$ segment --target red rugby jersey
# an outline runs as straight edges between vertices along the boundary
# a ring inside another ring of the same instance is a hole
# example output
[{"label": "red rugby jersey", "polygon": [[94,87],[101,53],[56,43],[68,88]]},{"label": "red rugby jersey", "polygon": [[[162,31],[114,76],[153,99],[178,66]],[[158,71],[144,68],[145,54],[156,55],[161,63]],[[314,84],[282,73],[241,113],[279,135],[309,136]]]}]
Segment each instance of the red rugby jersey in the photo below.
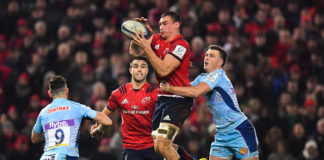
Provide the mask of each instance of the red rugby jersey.
[{"label": "red rugby jersey", "polygon": [[112,111],[114,111],[119,107],[122,119],[121,131],[123,138],[123,148],[133,149],[138,150],[155,146],[151,135],[152,129],[152,118],[155,107],[155,103],[157,98],[157,92],[155,88],[148,83],[145,83],[141,89],[137,91],[134,90],[130,82],[126,84],[119,87],[119,88],[112,92],[107,104],[107,108]]},{"label": "red rugby jersey", "polygon": [[163,60],[167,54],[170,54],[181,62],[180,66],[177,68],[167,76],[163,78],[162,78],[157,75],[157,79],[159,83],[163,80],[168,82],[169,83],[174,86],[189,86],[190,82],[189,77],[189,72],[190,62],[191,52],[190,47],[187,41],[180,35],[176,36],[173,40],[167,42],[163,39],[161,34],[155,34],[152,41],[151,45],[153,50],[158,57]]}]

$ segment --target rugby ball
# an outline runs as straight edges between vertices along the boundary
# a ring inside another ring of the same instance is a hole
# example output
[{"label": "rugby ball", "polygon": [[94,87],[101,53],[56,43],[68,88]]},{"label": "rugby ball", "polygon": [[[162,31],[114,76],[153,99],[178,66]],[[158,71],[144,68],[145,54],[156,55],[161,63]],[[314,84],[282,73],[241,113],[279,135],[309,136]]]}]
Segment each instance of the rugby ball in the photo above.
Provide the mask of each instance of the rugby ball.
[{"label": "rugby ball", "polygon": [[133,20],[128,20],[124,22],[123,22],[121,26],[121,30],[124,35],[130,39],[132,39],[132,35],[136,36],[135,32],[136,32],[140,35],[141,30],[142,31],[145,38],[147,39],[151,36],[151,32],[148,29],[143,23]]}]

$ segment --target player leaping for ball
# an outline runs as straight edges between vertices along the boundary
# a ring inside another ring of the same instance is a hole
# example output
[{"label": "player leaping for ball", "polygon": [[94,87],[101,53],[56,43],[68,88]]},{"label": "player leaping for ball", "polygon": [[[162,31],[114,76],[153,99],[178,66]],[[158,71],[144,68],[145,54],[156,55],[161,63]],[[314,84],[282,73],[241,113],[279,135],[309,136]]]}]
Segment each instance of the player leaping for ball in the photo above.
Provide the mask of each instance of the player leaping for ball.
[{"label": "player leaping for ball", "polygon": [[222,69],[226,61],[227,54],[224,49],[216,45],[211,45],[205,54],[204,63],[204,68],[207,73],[203,73],[194,80],[189,87],[175,86],[168,83],[161,83],[160,88],[164,91],[177,95],[189,97],[198,97],[204,94],[208,104],[210,113],[212,114],[217,130],[214,141],[211,145],[209,160],[229,160],[234,156],[237,158],[247,160],[258,160],[258,149],[257,151],[258,142],[255,130],[252,124],[240,109],[234,89],[231,82],[226,75],[224,70]]},{"label": "player leaping for ball", "polygon": [[[191,55],[190,47],[187,41],[180,34],[181,18],[174,12],[169,11],[162,14],[159,23],[161,33],[154,35],[147,39],[143,38],[143,33],[137,33],[133,38],[130,48],[130,55],[140,55],[144,54],[150,62],[155,72],[158,82],[165,81],[173,85],[180,86],[189,86],[190,81],[189,76],[190,59]],[[173,147],[173,142],[175,137],[179,131],[185,119],[191,111],[193,99],[171,94],[164,92],[160,92],[153,117],[152,129],[153,129],[152,135],[154,139],[155,149],[156,152],[162,155],[168,160],[179,160],[180,158],[185,159],[193,159],[188,153],[183,151],[183,148],[179,146],[180,150],[176,151]],[[135,19],[143,23],[152,31],[152,30],[148,23],[148,20],[142,17]],[[141,50],[135,49],[136,45],[140,46]]]}]

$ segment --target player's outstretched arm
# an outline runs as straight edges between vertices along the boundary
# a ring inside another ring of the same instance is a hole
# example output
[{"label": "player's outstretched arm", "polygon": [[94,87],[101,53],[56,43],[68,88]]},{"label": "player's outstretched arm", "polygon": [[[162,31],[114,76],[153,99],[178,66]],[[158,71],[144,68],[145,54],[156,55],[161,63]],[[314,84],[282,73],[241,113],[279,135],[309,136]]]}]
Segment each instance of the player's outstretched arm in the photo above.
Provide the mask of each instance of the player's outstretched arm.
[{"label": "player's outstretched arm", "polygon": [[100,124],[105,125],[103,126],[108,126],[112,125],[112,120],[107,116],[103,113],[101,112],[97,112],[97,114],[95,118],[93,119],[96,121]]},{"label": "player's outstretched arm", "polygon": [[[102,138],[102,137],[104,133],[104,131],[109,127],[106,125],[104,125],[96,123],[97,124],[92,125],[90,131],[91,138],[92,137],[96,139],[98,139]],[[109,110],[106,108],[101,112],[97,112],[102,114],[106,117],[110,119],[109,116],[113,113],[113,112]],[[111,122],[110,126],[112,123],[112,121],[110,120]]]},{"label": "player's outstretched arm", "polygon": [[139,34],[135,32],[136,36],[132,36],[133,40],[133,42],[139,46],[143,49],[146,56],[150,62],[153,68],[159,77],[165,77],[167,76],[178,67],[181,63],[179,60],[172,56],[173,55],[167,54],[164,59],[165,60],[162,60],[157,56],[156,55],[151,47],[152,37],[152,35],[149,39],[145,39],[143,33],[139,33],[142,35],[140,37]]},{"label": "player's outstretched arm", "polygon": [[[136,45],[132,40],[129,48],[129,51],[130,55],[135,56],[145,56],[144,50],[140,47],[141,46]],[[133,20],[143,23],[152,34],[153,31],[151,27],[148,22],[148,19],[144,18],[145,17],[142,17],[138,18],[134,18]]]},{"label": "player's outstretched arm", "polygon": [[197,86],[190,86],[184,87],[170,86],[170,84],[166,82],[161,82],[160,85],[161,90],[165,92],[168,92],[173,94],[182,96],[187,97],[195,98],[203,95],[209,92],[210,90],[210,88],[208,84],[204,82],[200,82]]}]

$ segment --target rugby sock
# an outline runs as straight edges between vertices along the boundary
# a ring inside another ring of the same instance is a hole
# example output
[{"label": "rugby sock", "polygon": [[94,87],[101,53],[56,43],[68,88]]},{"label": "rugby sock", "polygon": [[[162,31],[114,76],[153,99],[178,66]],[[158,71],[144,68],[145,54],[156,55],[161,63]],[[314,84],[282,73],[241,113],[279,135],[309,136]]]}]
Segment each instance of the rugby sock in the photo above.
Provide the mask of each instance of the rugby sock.
[{"label": "rugby sock", "polygon": [[177,152],[181,158],[181,160],[196,160],[196,158],[192,157],[184,148],[179,145],[178,144],[178,148]]}]

